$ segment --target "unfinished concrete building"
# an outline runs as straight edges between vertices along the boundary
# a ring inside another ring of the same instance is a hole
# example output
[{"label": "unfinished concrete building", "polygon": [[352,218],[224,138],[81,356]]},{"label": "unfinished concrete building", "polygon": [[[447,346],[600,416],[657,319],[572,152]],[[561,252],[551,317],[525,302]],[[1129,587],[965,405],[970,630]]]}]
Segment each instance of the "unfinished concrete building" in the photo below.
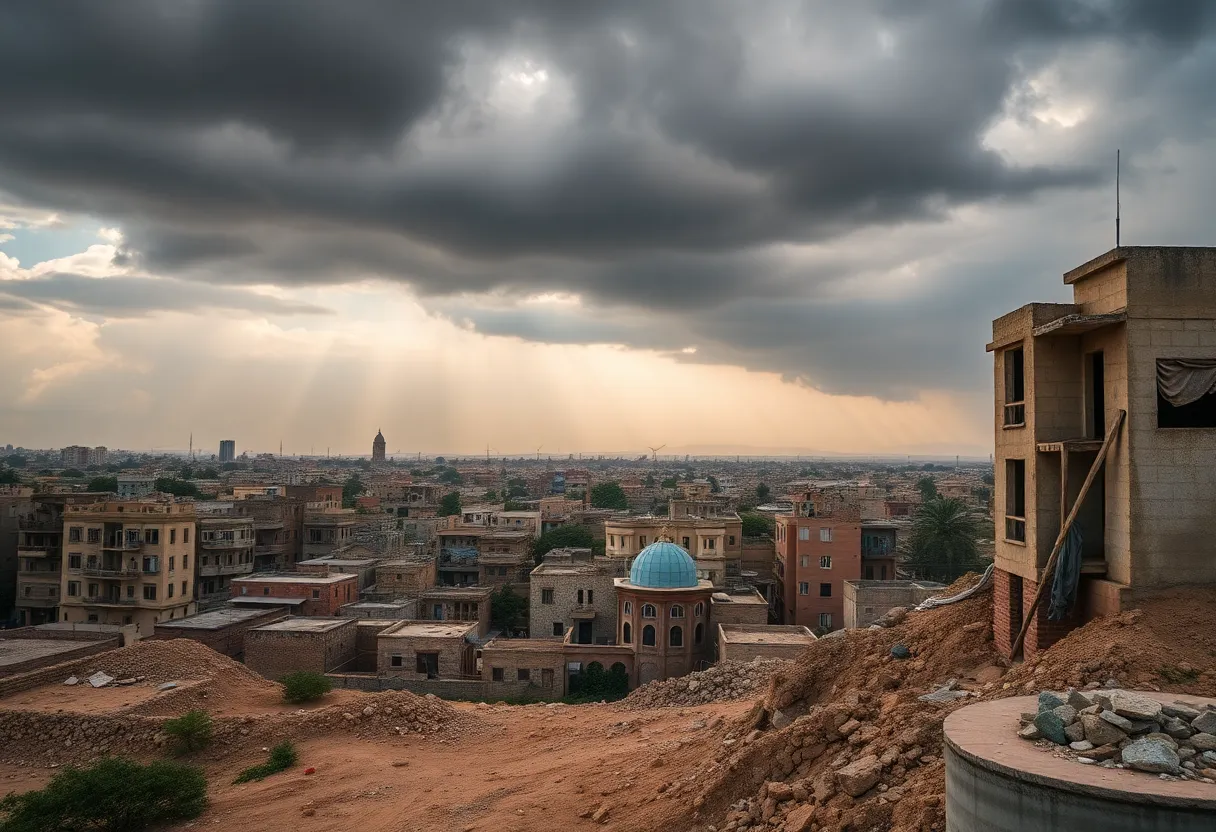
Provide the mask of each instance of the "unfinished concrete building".
[{"label": "unfinished concrete building", "polygon": [[720,624],[718,628],[718,656],[721,661],[737,661],[748,662],[757,659],[778,659],[795,660],[818,638],[807,628],[800,625],[767,625],[763,626]]},{"label": "unfinished concrete building", "polygon": [[342,509],[339,504],[313,502],[306,504],[304,512],[302,556],[305,560],[333,555],[350,545],[356,523],[356,517],[354,509]]},{"label": "unfinished concrete building", "polygon": [[940,583],[929,581],[897,580],[861,580],[844,581],[844,628],[865,628],[894,608],[912,606],[941,593],[947,587]]},{"label": "unfinished concrete building", "polygon": [[199,503],[196,507],[198,515],[196,599],[201,610],[224,606],[231,594],[230,586],[232,579],[252,573],[254,569],[255,535],[255,523],[252,518],[236,514],[231,503]]},{"label": "unfinished concrete building", "polygon": [[[1114,613],[1137,592],[1164,586],[1216,582],[1216,562],[1209,548],[1216,516],[1216,330],[1216,248],[1121,247],[1113,250],[1063,275],[1073,291],[1073,303],[1031,303],[994,321],[989,351],[994,353],[996,520],[994,635],[999,649],[1009,654],[1026,618],[1025,652],[1029,656],[1051,645],[1073,627],[1095,615]],[[1056,542],[1109,436],[1108,452],[1077,512],[1063,550],[1080,549],[1080,580],[1076,604],[1069,613],[1051,621],[1046,601],[1027,616]]]},{"label": "unfinished concrete building", "polygon": [[290,568],[303,557],[304,501],[298,498],[278,496],[261,495],[246,497],[235,502],[235,512],[253,519],[255,533],[254,560],[256,571],[274,570],[279,571]]},{"label": "unfinished concrete building", "polygon": [[470,637],[476,634],[476,624],[463,622],[415,621],[400,621],[379,632],[377,639],[377,667],[379,675],[417,680],[476,678],[475,646]]}]

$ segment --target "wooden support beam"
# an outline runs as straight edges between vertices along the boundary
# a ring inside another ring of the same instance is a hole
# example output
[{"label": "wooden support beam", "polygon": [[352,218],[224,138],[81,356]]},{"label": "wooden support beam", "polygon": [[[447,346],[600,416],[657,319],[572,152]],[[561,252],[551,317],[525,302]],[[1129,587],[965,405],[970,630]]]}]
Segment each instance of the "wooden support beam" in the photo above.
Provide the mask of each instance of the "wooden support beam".
[{"label": "wooden support beam", "polygon": [[1061,527],[1037,587],[1036,593],[1031,605],[1025,613],[1021,629],[1011,648],[1010,659],[1016,658],[1021,651],[1025,637],[1046,589],[1051,582],[1060,551],[1070,529],[1117,436],[1127,412],[1121,409],[1117,413],[1113,422],[1080,490],[1077,498]]}]

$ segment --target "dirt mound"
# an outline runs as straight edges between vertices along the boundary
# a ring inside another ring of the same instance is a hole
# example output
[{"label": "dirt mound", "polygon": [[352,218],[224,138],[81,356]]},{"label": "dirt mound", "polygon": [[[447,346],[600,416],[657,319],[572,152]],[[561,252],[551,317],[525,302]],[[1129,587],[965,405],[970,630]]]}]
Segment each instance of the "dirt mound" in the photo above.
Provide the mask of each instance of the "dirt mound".
[{"label": "dirt mound", "polygon": [[791,662],[778,659],[756,659],[750,662],[727,661],[702,671],[662,681],[649,683],[634,690],[617,706],[626,710],[661,707],[682,707],[737,700],[751,697],[764,690],[773,674],[790,669]]},{"label": "dirt mound", "polygon": [[[725,736],[720,753],[682,788],[702,818],[725,818],[725,830],[767,825],[795,832],[806,830],[887,829],[908,832],[944,828],[944,771],[941,726],[948,713],[975,700],[1024,694],[1029,688],[1081,686],[1114,678],[1121,683],[1202,695],[1216,693],[1216,672],[1210,669],[1216,635],[1205,629],[1216,614],[1216,597],[1204,591],[1182,591],[1143,600],[1140,610],[1088,624],[1034,660],[1010,672],[997,661],[991,644],[991,591],[946,607],[908,614],[902,623],[887,629],[847,631],[818,641],[788,671],[775,674],[765,698]],[[974,575],[951,586],[952,594],[975,580]],[[932,700],[921,697],[950,688]]]}]

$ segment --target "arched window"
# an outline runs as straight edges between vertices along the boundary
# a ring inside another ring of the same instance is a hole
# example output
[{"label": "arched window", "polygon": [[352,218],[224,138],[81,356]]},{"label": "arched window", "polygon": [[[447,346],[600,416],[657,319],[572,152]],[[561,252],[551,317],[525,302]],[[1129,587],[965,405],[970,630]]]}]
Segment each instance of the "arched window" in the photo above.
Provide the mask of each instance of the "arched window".
[{"label": "arched window", "polygon": [[623,623],[622,640],[624,644],[632,644],[632,639],[631,624],[628,622]]},{"label": "arched window", "polygon": [[682,647],[683,643],[682,627],[678,625],[671,627],[669,633],[669,645],[672,647]]},{"label": "arched window", "polygon": [[656,631],[654,625],[646,625],[643,630],[642,645],[652,647],[656,646]]},{"label": "arched window", "polygon": [[669,613],[671,618],[684,618],[684,610],[683,605],[675,604],[670,607],[670,611]]},{"label": "arched window", "polygon": [[695,617],[700,618],[704,615],[704,602],[699,602],[695,605],[694,612]]},{"label": "arched window", "polygon": [[642,605],[641,612],[643,618],[657,618],[657,611],[654,605],[647,603]]},{"label": "arched window", "polygon": [[698,645],[702,643],[703,639],[703,623],[696,623],[694,631],[694,642]]},{"label": "arched window", "polygon": [[632,601],[625,601],[623,607],[623,615],[632,615]]}]

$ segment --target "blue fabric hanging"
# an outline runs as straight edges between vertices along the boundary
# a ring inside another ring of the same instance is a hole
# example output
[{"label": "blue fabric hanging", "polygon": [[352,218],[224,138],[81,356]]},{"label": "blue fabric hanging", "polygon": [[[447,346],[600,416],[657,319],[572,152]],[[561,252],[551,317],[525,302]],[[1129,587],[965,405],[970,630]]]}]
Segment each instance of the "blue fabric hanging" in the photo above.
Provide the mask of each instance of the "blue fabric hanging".
[{"label": "blue fabric hanging", "polygon": [[1053,578],[1048,616],[1049,621],[1058,621],[1067,617],[1075,606],[1082,564],[1082,536],[1078,525],[1075,521],[1070,527],[1059,554]]}]

